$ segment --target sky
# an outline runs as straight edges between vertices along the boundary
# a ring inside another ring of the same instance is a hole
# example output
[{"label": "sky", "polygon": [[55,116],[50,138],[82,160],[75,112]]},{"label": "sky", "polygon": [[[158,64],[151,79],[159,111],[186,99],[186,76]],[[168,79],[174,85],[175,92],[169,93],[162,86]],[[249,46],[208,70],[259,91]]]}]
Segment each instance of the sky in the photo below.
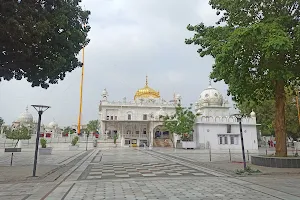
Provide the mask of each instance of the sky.
[{"label": "sky", "polygon": [[[181,95],[184,104],[195,103],[198,99],[200,94],[209,84],[209,74],[212,69],[213,59],[209,57],[201,58],[197,52],[197,46],[184,44],[185,39],[194,35],[186,29],[188,24],[196,24],[203,22],[207,25],[214,25],[218,18],[208,3],[208,0],[162,0],[83,0],[82,5],[91,12],[90,21],[91,30],[88,36],[91,40],[89,45],[85,48],[85,72],[83,90],[83,104],[82,123],[86,124],[90,120],[98,119],[98,108],[102,92],[105,87],[109,94],[109,100],[119,101],[125,96],[128,100],[132,100],[136,91],[145,85],[145,77],[148,76],[149,86],[160,92],[162,99],[171,100],[175,92]],[[24,80],[18,81],[14,80],[0,82],[0,115],[8,125],[17,118],[29,106],[29,111],[37,120],[37,112],[29,105],[40,104],[52,106],[42,115],[42,123],[47,124],[54,120],[61,126],[76,125],[79,111],[79,95],[81,67],[67,74],[66,78],[55,85],[51,85],[47,90],[40,88],[34,88]],[[223,82],[213,84],[225,97],[227,88]]]}]

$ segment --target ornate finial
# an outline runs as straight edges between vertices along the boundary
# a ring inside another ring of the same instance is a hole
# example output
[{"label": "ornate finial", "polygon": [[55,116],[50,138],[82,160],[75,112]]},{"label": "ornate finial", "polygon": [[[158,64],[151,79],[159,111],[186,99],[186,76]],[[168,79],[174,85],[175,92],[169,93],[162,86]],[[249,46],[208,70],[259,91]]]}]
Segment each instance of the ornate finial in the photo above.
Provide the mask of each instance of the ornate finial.
[{"label": "ornate finial", "polygon": [[209,86],[211,86],[211,78],[209,78]]},{"label": "ornate finial", "polygon": [[28,104],[26,107],[26,112],[28,112]]},{"label": "ornate finial", "polygon": [[176,100],[176,93],[174,92],[173,97],[174,103]]},{"label": "ornate finial", "polygon": [[146,74],[146,86],[148,86],[148,76]]}]

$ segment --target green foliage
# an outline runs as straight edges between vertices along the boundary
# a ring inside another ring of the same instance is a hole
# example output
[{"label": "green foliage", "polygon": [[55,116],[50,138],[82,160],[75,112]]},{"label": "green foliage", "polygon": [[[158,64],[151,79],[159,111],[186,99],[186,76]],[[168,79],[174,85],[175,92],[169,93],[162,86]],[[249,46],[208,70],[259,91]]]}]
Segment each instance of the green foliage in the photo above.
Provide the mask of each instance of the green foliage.
[{"label": "green foliage", "polygon": [[43,88],[48,88],[50,84],[56,84],[59,80],[63,80],[67,73],[82,65],[78,60],[78,54],[82,48],[88,44],[87,33],[91,30],[89,26],[84,27],[83,24],[88,24],[89,11],[83,11],[79,4],[82,0],[65,0],[45,1],[39,0],[35,1],[29,0],[23,0],[19,1],[15,0],[8,1],[0,0],[1,9],[0,22],[0,53],[0,80],[10,80],[14,78],[18,80],[25,78],[30,82],[33,87],[40,86]]},{"label": "green foliage", "polygon": [[186,44],[191,44],[200,45],[199,52],[202,57],[207,55],[214,56],[215,60],[211,77],[216,81],[224,80],[229,86],[229,92],[237,102],[242,102],[250,99],[257,102],[266,99],[271,99],[274,95],[276,81],[283,81],[285,85],[298,85],[300,74],[300,59],[298,55],[300,48],[299,44],[300,40],[300,30],[298,18],[300,13],[294,4],[298,1],[270,1],[260,0],[256,1],[252,0],[210,0],[210,5],[215,9],[224,13],[218,22],[225,26],[206,26],[202,23],[195,26],[188,25],[188,30],[195,32],[194,38],[186,39]]},{"label": "green foliage", "polygon": [[300,50],[300,28],[299,24],[300,12],[298,8],[299,3],[295,0],[280,0],[276,1],[258,0],[210,0],[209,3],[213,9],[217,9],[217,15],[222,15],[217,23],[223,26],[206,26],[202,23],[194,26],[188,25],[187,30],[195,32],[194,37],[186,40],[187,44],[201,45],[197,52],[202,56],[212,56],[215,60],[210,77],[216,81],[223,80],[229,87],[228,94],[232,95],[235,101],[241,103],[250,100],[256,103],[260,103],[265,100],[275,99],[276,108],[275,133],[277,139],[276,150],[276,155],[287,156],[284,110],[285,110],[285,94],[284,87],[290,86],[293,88],[299,85],[300,70],[299,66],[300,62],[300,58],[299,54]]},{"label": "green foliage", "polygon": [[14,129],[8,128],[5,130],[4,131],[7,139],[20,140],[29,140],[31,137],[31,133],[30,135],[29,129],[24,126],[21,126],[21,127]]},{"label": "green foliage", "polygon": [[117,134],[115,134],[113,140],[114,138],[114,143],[115,145],[118,138]]},{"label": "green foliage", "polygon": [[[272,99],[271,100],[267,100],[261,101],[259,105],[253,101],[245,101],[242,103],[237,104],[237,106],[241,111],[241,112],[245,114],[249,114],[250,113],[252,109],[256,112],[257,122],[257,123],[261,124],[260,129],[262,133],[262,135],[268,136],[269,135],[274,135],[275,133],[274,128],[275,122],[274,124],[275,116],[275,101],[276,100]],[[286,131],[288,136],[293,138],[295,141],[299,136],[300,138],[300,128],[298,120],[298,115],[295,94],[290,90],[286,89],[287,96],[286,99],[286,108],[285,112],[286,124]]]},{"label": "green foliage", "polygon": [[2,119],[0,116],[0,126],[1,128],[4,123],[3,117]]},{"label": "green foliage", "polygon": [[93,120],[89,121],[87,125],[87,129],[89,133],[96,132],[97,132],[99,125],[99,121],[97,120]]},{"label": "green foliage", "polygon": [[47,140],[43,138],[41,138],[40,143],[42,147],[42,148],[46,148],[47,144]]},{"label": "green foliage", "polygon": [[68,126],[69,127],[67,127],[62,131],[65,133],[72,134],[76,133],[75,132],[72,128]]},{"label": "green foliage", "polygon": [[179,103],[176,107],[176,111],[174,115],[168,116],[163,117],[163,123],[164,129],[169,131],[170,134],[174,134],[174,133],[180,136],[183,141],[191,140],[192,138],[193,131],[195,119],[196,119],[197,115],[192,112],[192,103],[189,108],[182,107]]},{"label": "green foliage", "polygon": [[236,174],[239,175],[251,175],[255,173],[261,173],[261,171],[259,170],[255,170],[253,169],[249,166],[248,165],[244,171],[244,169],[238,170],[236,170]]},{"label": "green foliage", "polygon": [[74,146],[78,143],[79,139],[79,138],[80,137],[76,136],[72,139],[71,143],[73,147]]}]

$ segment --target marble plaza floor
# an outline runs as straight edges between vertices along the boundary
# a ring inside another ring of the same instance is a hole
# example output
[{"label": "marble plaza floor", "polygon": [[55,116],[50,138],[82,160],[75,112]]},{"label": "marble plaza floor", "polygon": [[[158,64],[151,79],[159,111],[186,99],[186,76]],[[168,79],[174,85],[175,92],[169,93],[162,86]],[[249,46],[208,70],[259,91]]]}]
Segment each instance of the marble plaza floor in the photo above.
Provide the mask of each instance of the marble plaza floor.
[{"label": "marble plaza floor", "polygon": [[[200,164],[199,161],[194,162],[190,159],[195,155],[195,151],[185,151],[184,154],[190,156],[183,156],[180,150],[178,154],[170,149],[153,149],[151,150],[135,148],[99,148],[88,151],[76,152],[77,157],[70,152],[66,151],[64,158],[57,158],[57,153],[62,154],[62,152],[57,152],[50,156],[42,159],[44,164],[53,162],[59,167],[61,163],[69,167],[53,180],[48,179],[32,180],[30,179],[26,182],[9,182],[0,184],[0,200],[12,199],[21,200],[29,200],[46,199],[53,200],[60,199],[64,200],[103,199],[131,199],[171,199],[212,200],[216,199],[227,200],[251,199],[256,200],[273,200],[277,199],[292,200],[300,199],[300,176],[296,174],[289,176],[272,176],[238,177],[220,170],[213,169]],[[27,156],[25,153],[22,159]]]}]

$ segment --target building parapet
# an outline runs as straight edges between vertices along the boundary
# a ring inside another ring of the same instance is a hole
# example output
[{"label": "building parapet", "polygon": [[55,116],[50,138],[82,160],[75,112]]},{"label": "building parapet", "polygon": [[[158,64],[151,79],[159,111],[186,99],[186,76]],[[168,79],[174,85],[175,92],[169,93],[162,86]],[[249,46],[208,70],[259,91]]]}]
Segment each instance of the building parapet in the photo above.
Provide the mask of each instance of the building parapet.
[{"label": "building parapet", "polygon": [[144,106],[155,107],[175,107],[175,104],[172,102],[140,102],[131,101],[129,102],[113,101],[102,101],[100,104],[104,106],[141,106],[146,107]]},{"label": "building parapet", "polygon": [[[196,122],[199,123],[216,123],[223,124],[238,123],[237,118],[233,116],[201,116],[197,118]],[[256,124],[256,118],[250,117],[244,117],[246,118],[242,118],[242,123],[245,124]]]}]

